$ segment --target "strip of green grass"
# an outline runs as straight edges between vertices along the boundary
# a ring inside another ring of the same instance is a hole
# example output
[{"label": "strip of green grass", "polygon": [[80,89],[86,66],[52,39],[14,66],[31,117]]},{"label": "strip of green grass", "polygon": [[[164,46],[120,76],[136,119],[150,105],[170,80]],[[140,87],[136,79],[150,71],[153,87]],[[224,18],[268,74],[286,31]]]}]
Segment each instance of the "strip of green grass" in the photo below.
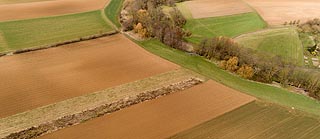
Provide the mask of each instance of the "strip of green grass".
[{"label": "strip of green grass", "polygon": [[244,33],[252,32],[257,30],[265,28],[267,25],[261,18],[257,13],[244,13],[246,14],[241,14],[228,16],[218,17],[209,18],[197,19],[188,19],[185,28],[193,33],[191,37],[187,38],[187,40],[193,43],[198,43],[204,38],[209,38],[213,37],[220,36],[234,37]]},{"label": "strip of green grass", "polygon": [[122,2],[123,4],[124,0],[111,0],[111,2],[109,4],[105,9],[105,13],[106,15],[113,23],[114,24],[119,28],[121,27],[121,24],[119,22],[119,15],[121,11],[122,6]]},{"label": "strip of green grass", "polygon": [[8,46],[5,51],[14,50],[25,48],[41,46],[64,41],[92,35],[100,33],[112,31],[112,27],[109,25],[102,19],[100,11],[93,11],[90,12],[75,14],[42,18],[23,20],[4,22],[0,22],[0,31],[4,37]]},{"label": "strip of green grass", "polygon": [[289,107],[294,107],[297,109],[317,115],[320,115],[320,102],[316,100],[310,99],[309,97],[287,91],[287,90],[264,84],[250,81],[229,73],[221,69],[211,62],[202,57],[198,56],[193,56],[186,53],[169,47],[156,40],[147,40],[149,41],[138,42],[141,46],[152,53],[157,55],[181,66],[194,71],[208,77],[209,78],[215,80],[235,89],[256,97],[263,100],[274,103]]},{"label": "strip of green grass", "polygon": [[319,121],[310,117],[304,116],[300,114],[293,114],[289,112],[285,109],[278,106],[270,105],[264,106],[263,104],[251,103],[240,108],[204,123],[190,129],[177,134],[170,139],[203,139],[207,138],[228,139],[267,139],[271,138],[284,139],[294,139],[292,138],[306,139],[319,138],[320,130]]},{"label": "strip of green grass", "polygon": [[248,34],[240,36],[241,37],[236,38],[236,41],[243,45],[245,47],[246,47],[257,50],[264,53],[268,53],[281,56],[288,62],[291,62],[298,65],[302,66],[304,65],[303,50],[304,52],[303,47],[299,38],[299,36],[297,32],[294,28],[279,28],[275,29],[269,29],[262,31]]}]

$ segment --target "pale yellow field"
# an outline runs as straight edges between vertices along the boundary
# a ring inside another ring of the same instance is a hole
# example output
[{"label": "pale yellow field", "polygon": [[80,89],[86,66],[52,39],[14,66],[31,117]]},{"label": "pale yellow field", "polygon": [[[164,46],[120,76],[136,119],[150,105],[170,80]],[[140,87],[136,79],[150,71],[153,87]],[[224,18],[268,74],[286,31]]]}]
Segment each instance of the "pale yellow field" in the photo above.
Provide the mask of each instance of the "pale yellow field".
[{"label": "pale yellow field", "polygon": [[300,22],[306,21],[306,20],[320,17],[320,11],[319,13],[320,5],[320,1],[318,0],[245,0],[247,3],[257,10],[257,11],[263,18],[265,20],[271,25],[277,25],[282,24],[287,21],[300,20],[302,21]]}]

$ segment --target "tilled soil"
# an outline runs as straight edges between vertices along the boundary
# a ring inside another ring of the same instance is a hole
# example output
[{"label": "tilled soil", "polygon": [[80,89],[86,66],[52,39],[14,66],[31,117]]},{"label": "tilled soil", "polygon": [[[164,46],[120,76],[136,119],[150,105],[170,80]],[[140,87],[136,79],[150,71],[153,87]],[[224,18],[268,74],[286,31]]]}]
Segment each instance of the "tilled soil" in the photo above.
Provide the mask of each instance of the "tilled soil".
[{"label": "tilled soil", "polygon": [[66,138],[71,139],[103,138],[114,139],[155,139],[166,138],[204,122],[224,114],[254,100],[254,98],[241,93],[213,81],[209,81],[203,84],[198,85],[184,91],[179,92],[154,100],[138,104],[111,114],[68,128],[40,137],[46,139]]},{"label": "tilled soil", "polygon": [[113,35],[113,36],[87,41],[49,49],[20,54],[12,56],[7,56],[0,58],[0,91],[0,118],[8,116],[70,98],[102,90],[111,87],[134,81],[179,68],[180,67],[151,54],[141,48],[122,35]]},{"label": "tilled soil", "polygon": [[48,1],[36,2],[28,3],[8,4],[0,5],[0,21],[16,20],[25,19],[36,18],[50,16],[54,16],[68,14],[77,13],[102,9],[109,0],[89,0],[91,1],[85,0],[51,0],[53,1]]}]

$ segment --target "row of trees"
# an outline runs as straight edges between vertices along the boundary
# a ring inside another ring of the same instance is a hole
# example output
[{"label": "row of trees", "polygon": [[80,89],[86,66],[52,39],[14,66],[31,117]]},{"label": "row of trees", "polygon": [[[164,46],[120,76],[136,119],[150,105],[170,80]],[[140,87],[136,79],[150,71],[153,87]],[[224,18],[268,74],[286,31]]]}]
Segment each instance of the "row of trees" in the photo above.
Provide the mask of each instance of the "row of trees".
[{"label": "row of trees", "polygon": [[170,10],[169,15],[163,12],[162,6],[166,5],[169,6],[173,6],[175,2],[174,0],[134,0],[129,3],[125,4],[125,15],[124,20],[121,20],[123,25],[124,31],[134,30],[140,37],[145,38],[153,37],[158,39],[165,44],[175,48],[182,49],[184,50],[185,44],[183,40],[184,37],[191,34],[183,30],[182,26],[186,24],[186,19],[182,15],[176,7],[172,7],[172,10]]},{"label": "row of trees", "polygon": [[209,59],[215,59],[220,61],[220,67],[226,70],[236,73],[245,78],[250,79],[261,82],[267,83],[271,83],[274,81],[278,82],[285,86],[295,86],[301,88],[303,88],[311,94],[309,95],[315,98],[320,99],[320,74],[318,71],[295,66],[295,65],[283,61],[281,57],[258,52],[251,49],[242,47],[232,39],[225,37],[215,37],[215,38],[203,40],[199,46],[196,50],[196,53]]}]

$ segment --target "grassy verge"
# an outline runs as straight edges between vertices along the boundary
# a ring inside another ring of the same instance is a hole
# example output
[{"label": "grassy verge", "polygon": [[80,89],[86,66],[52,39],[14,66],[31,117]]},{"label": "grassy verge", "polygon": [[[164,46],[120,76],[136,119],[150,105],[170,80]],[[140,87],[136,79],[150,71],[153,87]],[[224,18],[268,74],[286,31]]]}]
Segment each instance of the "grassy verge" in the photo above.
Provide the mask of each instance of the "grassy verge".
[{"label": "grassy verge", "polygon": [[111,1],[107,7],[105,9],[105,13],[107,17],[111,20],[111,23],[112,21],[114,25],[115,24],[118,28],[122,26],[121,25],[119,22],[119,15],[121,11],[122,5],[122,3],[125,1],[123,0],[111,0]]},{"label": "grassy verge", "polygon": [[257,13],[244,13],[246,14],[241,14],[228,16],[218,17],[209,18],[197,19],[188,19],[186,24],[184,28],[192,32],[194,34],[190,37],[186,39],[193,43],[198,43],[204,38],[209,38],[217,36],[223,36],[234,37],[244,33],[252,32],[261,29],[265,28],[267,25],[261,18]]},{"label": "grassy verge", "polygon": [[279,28],[275,29],[269,29],[258,32],[248,34],[240,36],[235,40],[245,47],[251,48],[255,50],[257,50],[264,53],[268,53],[281,56],[288,62],[291,62],[298,65],[302,66],[304,65],[303,50],[304,52],[303,47],[299,38],[299,36],[297,32],[294,28]]},{"label": "grassy verge", "polygon": [[293,93],[281,88],[259,83],[246,80],[235,75],[229,73],[221,69],[211,62],[199,56],[194,56],[178,50],[169,47],[156,40],[147,40],[149,41],[138,42],[142,47],[151,52],[161,57],[180,65],[185,68],[190,69],[207,77],[211,79],[215,80],[235,89],[269,102],[276,103],[288,107],[294,107],[297,109],[313,114],[320,115],[320,102],[318,101],[302,95]]},{"label": "grassy verge", "polygon": [[272,105],[268,105],[266,106],[262,104],[251,103],[224,115],[199,125],[190,129],[177,134],[170,139],[177,139],[212,138],[212,137],[221,139],[223,138],[252,139],[260,139],[275,138],[282,139],[303,138],[307,139],[318,138],[320,134],[320,130],[319,123],[316,119],[298,114],[292,114],[285,109],[278,106]]},{"label": "grassy verge", "polygon": [[0,30],[8,47],[2,49],[3,51],[7,51],[16,50],[24,48],[36,47],[55,43],[92,35],[111,31],[113,30],[111,26],[106,23],[101,16],[100,11],[94,11],[90,12],[60,16],[41,18],[27,20],[23,20],[4,22],[0,22]]}]

